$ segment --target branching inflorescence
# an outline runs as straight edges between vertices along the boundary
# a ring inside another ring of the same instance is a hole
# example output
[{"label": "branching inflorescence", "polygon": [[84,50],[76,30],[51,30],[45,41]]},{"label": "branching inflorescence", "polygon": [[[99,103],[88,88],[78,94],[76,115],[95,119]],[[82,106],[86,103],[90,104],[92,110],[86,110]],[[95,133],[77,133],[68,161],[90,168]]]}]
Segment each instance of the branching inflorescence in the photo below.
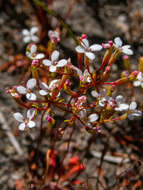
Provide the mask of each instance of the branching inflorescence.
[{"label": "branching inflorescence", "polygon": [[[25,43],[29,43],[26,49],[26,55],[28,59],[28,76],[32,76],[25,82],[25,79],[19,84],[7,89],[6,90],[20,106],[26,109],[27,113],[25,117],[19,112],[13,114],[14,118],[20,123],[18,127],[21,132],[36,127],[36,119],[41,114],[40,133],[40,137],[38,141],[38,147],[44,129],[52,130],[57,122],[55,119],[56,114],[55,110],[57,109],[64,113],[62,125],[56,127],[58,133],[62,136],[60,132],[66,130],[67,126],[75,128],[75,126],[82,127],[93,135],[101,132],[103,124],[112,123],[116,121],[130,119],[128,120],[133,120],[142,116],[142,111],[137,109],[137,105],[134,94],[134,87],[143,87],[143,62],[140,58],[139,69],[135,71],[131,71],[128,55],[133,55],[133,51],[130,49],[130,45],[122,45],[123,43],[121,39],[117,37],[112,41],[108,41],[108,43],[96,44],[90,46],[86,35],[83,33],[79,39],[79,44],[75,47],[75,51],[77,54],[77,63],[72,63],[71,58],[65,59],[61,57],[60,52],[57,48],[57,45],[60,41],[60,34],[56,31],[49,31],[49,41],[47,47],[37,44],[36,44],[40,39],[34,34],[38,32],[37,27],[32,27],[30,31],[26,30],[23,30],[24,40]],[[78,161],[70,171],[61,177],[58,173],[59,169],[52,169],[56,167],[56,163],[55,159],[57,155],[56,150],[48,150],[47,161],[46,176],[49,171],[49,188],[54,189],[53,186],[62,189],[63,182],[70,178],[70,176],[84,169],[84,166]],[[121,76],[122,77],[114,81],[110,82],[112,75],[112,66],[116,61],[118,57],[121,53],[125,54],[123,59],[126,70],[122,72]],[[132,97],[128,99],[117,93],[118,88],[124,85],[128,85],[131,89]],[[98,51],[105,51],[105,52],[100,65],[95,62]],[[59,176],[59,183],[53,182],[52,179],[54,175]],[[63,166],[67,169],[71,167]],[[80,81],[77,83],[73,81]]]},{"label": "branching inflorescence", "polygon": [[[141,116],[142,112],[136,109],[137,108],[137,104],[134,99],[130,102],[124,103],[124,99],[122,95],[113,96],[113,93],[117,87],[125,84],[134,84],[131,86],[141,86],[142,88],[143,75],[141,71],[131,71],[124,75],[119,79],[113,82],[109,82],[110,76],[112,73],[112,66],[115,62],[120,54],[123,53],[127,55],[132,55],[133,51],[130,49],[130,45],[126,45],[122,46],[123,42],[118,36],[114,40],[107,43],[90,45],[86,35],[84,33],[79,39],[79,45],[75,48],[78,59],[77,66],[73,65],[70,58],[66,59],[61,59],[60,53],[57,49],[57,44],[60,40],[60,36],[58,32],[54,31],[50,31],[49,34],[50,40],[47,48],[43,47],[32,42],[27,46],[26,55],[31,61],[31,70],[32,78],[28,80],[26,84],[19,84],[11,89],[7,89],[7,92],[11,94],[14,99],[22,106],[27,109],[27,119],[25,119],[18,113],[14,114],[15,119],[22,123],[19,127],[20,130],[24,130],[28,127],[31,128],[36,126],[33,120],[36,120],[36,115],[42,112],[54,120],[54,108],[58,108],[62,111],[67,113],[65,120],[62,122],[70,125],[79,121],[82,126],[89,131],[97,132],[96,128],[100,128],[103,123],[112,122],[117,120],[134,119]],[[37,30],[34,26],[30,31],[24,30],[23,33],[25,42],[34,41],[38,41],[35,35]],[[106,50],[99,68],[96,68],[95,58],[98,51],[105,50]],[[72,81],[73,77],[79,81],[79,84],[74,84]],[[27,99],[26,104],[23,100],[24,96]],[[33,110],[33,117],[30,116],[31,110]],[[74,85],[74,89],[70,87]],[[55,122],[50,123],[55,124]],[[50,120],[46,121],[50,122]]]}]

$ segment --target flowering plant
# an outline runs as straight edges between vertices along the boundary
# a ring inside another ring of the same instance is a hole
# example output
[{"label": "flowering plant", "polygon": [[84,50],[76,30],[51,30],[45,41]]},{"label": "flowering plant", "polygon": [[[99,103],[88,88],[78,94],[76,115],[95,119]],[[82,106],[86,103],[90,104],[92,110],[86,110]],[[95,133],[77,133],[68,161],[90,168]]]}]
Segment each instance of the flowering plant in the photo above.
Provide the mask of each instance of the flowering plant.
[{"label": "flowering plant", "polygon": [[[130,85],[132,89],[135,87],[142,86],[143,78],[141,62],[137,71],[132,71],[128,69],[128,71],[122,73],[121,78],[110,82],[112,74],[112,66],[116,61],[121,53],[132,56],[133,52],[130,48],[130,45],[126,45],[122,46],[122,41],[118,36],[112,42],[111,40],[107,43],[89,45],[89,41],[84,33],[79,39],[79,44],[75,47],[75,51],[77,54],[77,63],[72,62],[71,58],[60,58],[60,50],[57,50],[57,42],[60,42],[60,35],[55,31],[50,31],[49,34],[48,48],[32,42],[38,42],[39,39],[33,35],[37,32],[36,28],[32,28],[29,33],[26,29],[23,32],[25,42],[31,42],[26,49],[26,55],[29,62],[30,74],[32,77],[25,82],[23,82],[11,88],[7,88],[7,92],[11,95],[20,106],[27,110],[27,115],[25,119],[22,114],[18,112],[13,114],[14,118],[20,123],[19,128],[20,131],[24,131],[29,127],[31,131],[35,126],[38,130],[36,119],[38,120],[40,114],[40,132],[38,146],[38,148],[42,137],[43,131],[48,131],[49,137],[55,129],[58,137],[57,139],[61,138],[66,130],[67,127],[73,127],[73,132],[77,126],[79,128],[83,128],[92,135],[102,132],[104,124],[111,123],[121,120],[129,119],[131,120],[139,118],[142,116],[142,111],[137,109],[137,105],[134,94],[132,96],[130,100],[128,99],[125,104],[125,98],[121,95],[117,93],[118,88],[123,85]],[[62,119],[62,123],[59,127],[56,120],[56,110],[59,110],[64,116]],[[97,65],[96,58],[101,51],[105,51],[101,64]],[[60,186],[59,189],[62,189],[63,181],[65,182],[69,177],[70,173],[63,177],[64,180],[60,182]],[[52,168],[48,177],[52,180],[51,176],[59,176],[59,173],[53,174]],[[49,187],[54,184],[52,188],[57,188],[55,181],[50,183]],[[55,159],[51,167],[55,167]],[[83,168],[74,167],[82,170]],[[73,81],[79,81],[76,83]]]}]

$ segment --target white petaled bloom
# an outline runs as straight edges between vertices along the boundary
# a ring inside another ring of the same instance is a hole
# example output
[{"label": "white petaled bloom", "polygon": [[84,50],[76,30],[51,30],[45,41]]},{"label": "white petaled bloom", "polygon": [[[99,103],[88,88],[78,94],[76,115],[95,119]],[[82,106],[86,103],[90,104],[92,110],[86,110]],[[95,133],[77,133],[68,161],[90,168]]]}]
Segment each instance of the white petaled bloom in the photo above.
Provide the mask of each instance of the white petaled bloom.
[{"label": "white petaled bloom", "polygon": [[97,121],[99,117],[98,114],[95,113],[90,115],[89,116],[88,118],[89,122],[93,122]]},{"label": "white petaled bloom", "polygon": [[60,36],[58,32],[57,31],[53,31],[51,29],[48,33],[49,38],[51,39],[53,43],[59,42],[60,40]]},{"label": "white petaled bloom", "polygon": [[46,56],[42,53],[37,53],[37,46],[34,44],[33,43],[30,47],[29,51],[26,51],[26,56],[31,59],[34,60],[39,59],[37,60],[42,59]]},{"label": "white petaled bloom", "polygon": [[21,85],[17,87],[17,91],[19,94],[26,95],[26,98],[29,100],[33,101],[37,99],[36,95],[32,92],[32,90],[35,86],[36,88],[36,81],[33,77],[32,79],[29,79],[26,84],[26,87],[25,87]]},{"label": "white petaled bloom", "polygon": [[116,37],[114,40],[114,47],[115,47],[125,54],[128,55],[133,55],[133,51],[129,48],[132,46],[128,45],[124,45],[122,46],[123,43],[120,37]]},{"label": "white petaled bloom", "polygon": [[51,56],[51,60],[45,59],[41,62],[44,64],[44,65],[49,67],[49,71],[52,72],[56,72],[57,68],[59,67],[63,67],[67,64],[67,60],[66,59],[62,59],[58,61],[59,57],[59,53],[56,49],[55,51],[53,51]]},{"label": "white petaled bloom", "polygon": [[103,107],[107,105],[108,101],[109,98],[107,97],[102,97],[101,99],[100,97],[98,104],[99,102],[99,106]]},{"label": "white petaled bloom", "polygon": [[117,104],[117,107],[115,107],[116,112],[117,111],[127,111],[129,109],[129,105],[125,103],[123,103],[123,96],[122,95],[118,95],[115,99]]},{"label": "white petaled bloom", "polygon": [[143,89],[143,73],[141,72],[139,72],[136,79],[137,79],[137,80],[133,82],[133,84],[136,88],[137,87],[141,86]]},{"label": "white petaled bloom", "polygon": [[13,114],[14,118],[21,123],[19,126],[19,130],[23,131],[26,127],[32,128],[36,126],[34,125],[36,125],[34,121],[32,121],[33,118],[35,113],[35,109],[33,108],[32,108],[27,111],[27,116],[25,119],[22,114],[18,112]]},{"label": "white petaled bloom", "polygon": [[92,52],[99,51],[102,49],[102,46],[98,44],[94,44],[90,46],[89,45],[89,41],[88,40],[84,38],[84,39],[81,40],[81,45],[78,45],[75,49],[77,53],[84,53],[86,57],[87,57],[91,60],[94,60],[95,58],[95,54]]},{"label": "white petaled bloom", "polygon": [[[60,87],[59,86],[60,79],[55,79],[51,81],[49,85],[49,86],[50,93],[48,94],[52,95],[52,91],[56,88]],[[60,95],[60,91],[57,96],[58,98]]]},{"label": "white petaled bloom", "polygon": [[82,74],[79,76],[81,81],[84,83],[88,82],[86,83],[88,83],[92,82],[91,81],[90,75],[87,69],[85,69],[83,73],[84,74]]},{"label": "white petaled bloom", "polygon": [[128,113],[128,117],[130,120],[134,120],[136,117],[141,117],[142,116],[142,112],[136,109],[137,107],[137,103],[133,101],[133,102],[130,103]]},{"label": "white petaled bloom", "polygon": [[83,109],[84,108],[83,105],[86,101],[87,100],[86,96],[82,96],[78,97],[78,98],[75,103],[74,106],[79,110]]},{"label": "white petaled bloom", "polygon": [[26,29],[22,30],[23,37],[23,41],[26,43],[33,42],[37,42],[35,43],[39,42],[39,39],[37,35],[35,35],[38,31],[38,27],[33,27],[29,30]]},{"label": "white petaled bloom", "polygon": [[45,96],[49,94],[49,88],[47,84],[43,82],[41,82],[40,85],[41,90],[39,92],[40,95]]}]

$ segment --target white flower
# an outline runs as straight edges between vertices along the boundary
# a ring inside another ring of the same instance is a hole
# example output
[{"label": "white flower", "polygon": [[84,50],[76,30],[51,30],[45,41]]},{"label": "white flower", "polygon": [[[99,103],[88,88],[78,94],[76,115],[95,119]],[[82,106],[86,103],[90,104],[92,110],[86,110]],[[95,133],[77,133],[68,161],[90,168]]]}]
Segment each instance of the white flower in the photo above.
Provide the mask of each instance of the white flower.
[{"label": "white flower", "polygon": [[48,33],[49,38],[51,39],[53,43],[59,42],[60,40],[60,36],[58,32],[50,30]]},{"label": "white flower", "polygon": [[32,108],[27,111],[27,116],[25,119],[22,114],[18,112],[13,114],[14,118],[21,123],[19,126],[19,130],[22,130],[22,132],[25,128],[26,127],[32,128],[36,126],[34,125],[36,125],[34,121],[32,121],[33,118],[35,113],[35,109],[33,108]]},{"label": "white flower", "polygon": [[[48,94],[52,95],[52,91],[56,88],[60,87],[59,86],[60,79],[55,79],[51,81],[49,85],[49,86],[50,93]],[[60,95],[60,91],[57,96],[58,98]]]},{"label": "white flower", "polygon": [[117,111],[127,111],[129,109],[129,105],[125,103],[121,103],[123,102],[123,96],[122,95],[118,95],[115,99],[117,104],[117,107],[115,107],[116,112]]},{"label": "white flower", "polygon": [[39,40],[39,38],[34,34],[38,32],[38,28],[36,27],[32,27],[29,32],[27,29],[22,30],[23,38],[24,36],[23,40],[25,43],[34,42],[36,42],[36,44]]},{"label": "white flower", "polygon": [[26,52],[26,56],[33,60],[36,59],[42,59],[46,56],[42,53],[37,53],[37,46],[34,44],[32,44],[30,48],[30,49],[31,50]]},{"label": "white flower", "polygon": [[35,94],[31,92],[33,91],[32,90],[35,86],[36,88],[36,81],[33,77],[32,79],[29,79],[26,84],[26,89],[25,87],[20,85],[20,86],[17,87],[17,90],[20,94],[25,95],[27,96],[25,97],[29,100],[32,100],[33,101],[37,99]]},{"label": "white flower", "polygon": [[82,72],[80,76],[79,76],[81,81],[85,83],[87,82],[88,83],[92,82],[91,81],[90,75],[87,69],[85,69],[82,75]]},{"label": "white flower", "polygon": [[41,90],[39,92],[40,95],[45,96],[49,94],[49,88],[47,84],[43,82],[41,82],[40,85]]},{"label": "white flower", "polygon": [[136,109],[137,107],[137,103],[133,101],[133,102],[130,103],[128,113],[128,118],[131,120],[135,119],[135,117],[141,117],[142,116],[142,112]]},{"label": "white flower", "polygon": [[59,53],[57,50],[53,51],[51,56],[51,60],[45,59],[41,62],[46,66],[49,66],[49,71],[52,72],[56,72],[56,69],[59,67],[63,67],[67,64],[67,60],[66,59],[62,59],[59,61],[58,62],[59,57]]},{"label": "white flower", "polygon": [[137,76],[137,80],[133,82],[133,84],[136,88],[137,87],[141,86],[143,89],[143,73],[141,72],[139,72]]},{"label": "white flower", "polygon": [[99,96],[99,94],[96,90],[92,90],[94,91],[91,91],[91,95],[96,98],[100,97]]},{"label": "white flower", "polygon": [[89,41],[88,40],[84,38],[83,40],[82,38],[81,45],[77,46],[75,49],[78,53],[84,53],[86,57],[87,56],[90,60],[94,60],[95,58],[95,54],[92,52],[99,51],[102,49],[102,46],[98,44],[94,44],[90,46],[89,45]]},{"label": "white flower", "polygon": [[99,117],[98,114],[94,113],[95,114],[91,114],[88,118],[89,122],[93,122],[97,121]]},{"label": "white flower", "polygon": [[120,50],[122,52],[128,55],[133,55],[133,51],[129,48],[132,47],[130,45],[126,45],[122,46],[123,43],[120,37],[116,37],[114,40],[114,46]]},{"label": "white flower", "polygon": [[132,120],[136,117],[138,117],[142,116],[142,112],[136,109],[137,107],[137,103],[134,101],[129,104],[130,105],[123,103],[122,104],[123,98],[124,97],[120,95],[116,97],[116,101],[118,105],[119,106],[114,109],[117,111],[127,111],[128,115],[128,117],[131,121]]}]

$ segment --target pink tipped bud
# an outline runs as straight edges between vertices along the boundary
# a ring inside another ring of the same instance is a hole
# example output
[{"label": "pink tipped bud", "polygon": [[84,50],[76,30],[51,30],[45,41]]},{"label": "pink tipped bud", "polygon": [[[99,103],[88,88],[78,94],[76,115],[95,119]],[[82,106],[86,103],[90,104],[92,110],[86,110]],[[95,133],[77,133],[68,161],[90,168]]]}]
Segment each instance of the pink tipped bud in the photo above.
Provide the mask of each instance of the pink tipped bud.
[{"label": "pink tipped bud", "polygon": [[140,72],[136,70],[137,71],[133,71],[132,74],[134,74],[135,78],[138,74]]},{"label": "pink tipped bud", "polygon": [[36,59],[32,61],[32,65],[36,67],[39,65],[39,60]]},{"label": "pink tipped bud", "polygon": [[53,118],[50,116],[48,116],[47,119],[49,123],[52,123]]},{"label": "pink tipped bud", "polygon": [[108,44],[110,45],[111,48],[113,45],[113,41],[111,40],[109,42],[108,40]]},{"label": "pink tipped bud", "polygon": [[69,79],[67,79],[65,83],[66,87],[70,87],[71,83]]},{"label": "pink tipped bud", "polygon": [[113,45],[113,41],[108,41],[108,43],[102,43],[102,47],[106,49],[111,48]]},{"label": "pink tipped bud", "polygon": [[49,116],[46,118],[50,125],[51,126],[53,126],[55,124],[55,120],[50,116]]},{"label": "pink tipped bud", "polygon": [[129,56],[125,55],[121,58],[123,58],[123,60],[125,60],[129,59]]},{"label": "pink tipped bud", "polygon": [[87,34],[82,34],[80,38],[81,42],[83,39],[87,39]]}]

